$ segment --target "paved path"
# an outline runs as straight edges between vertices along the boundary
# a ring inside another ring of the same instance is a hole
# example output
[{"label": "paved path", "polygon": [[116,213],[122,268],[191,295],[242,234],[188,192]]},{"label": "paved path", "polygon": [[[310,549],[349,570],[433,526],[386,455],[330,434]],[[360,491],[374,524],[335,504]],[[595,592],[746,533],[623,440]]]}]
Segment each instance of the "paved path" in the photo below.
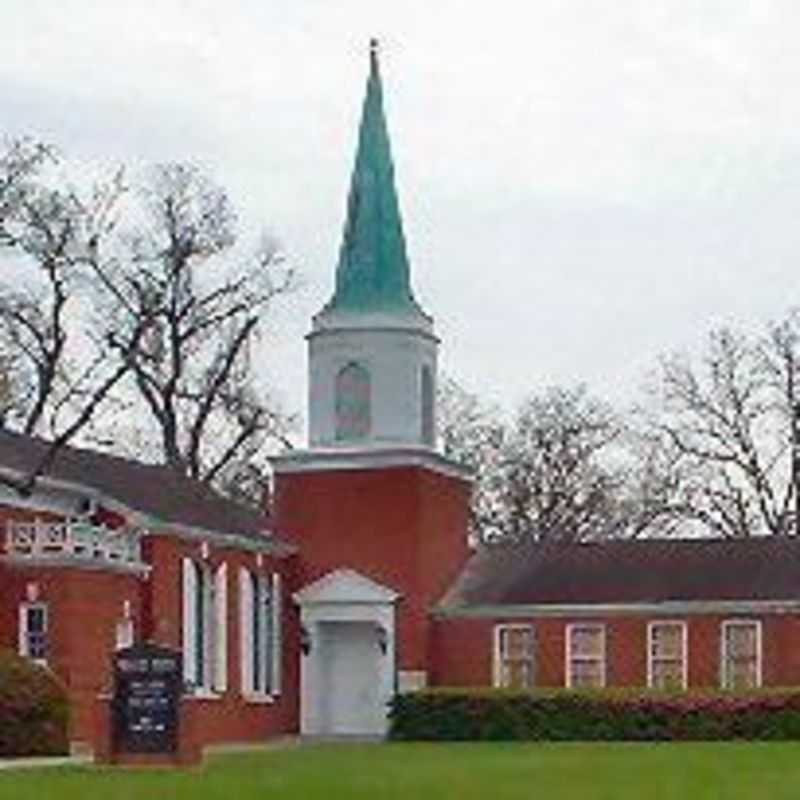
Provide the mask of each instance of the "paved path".
[{"label": "paved path", "polygon": [[92,763],[92,757],[87,755],[75,755],[77,756],[53,757],[14,758],[8,759],[0,759],[0,771],[8,770],[84,765]]}]

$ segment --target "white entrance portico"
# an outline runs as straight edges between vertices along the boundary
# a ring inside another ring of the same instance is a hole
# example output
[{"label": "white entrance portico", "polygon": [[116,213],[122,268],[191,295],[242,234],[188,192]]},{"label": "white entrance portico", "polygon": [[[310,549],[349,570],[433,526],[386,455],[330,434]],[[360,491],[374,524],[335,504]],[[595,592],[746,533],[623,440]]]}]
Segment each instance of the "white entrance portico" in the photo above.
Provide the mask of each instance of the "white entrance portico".
[{"label": "white entrance portico", "polygon": [[302,639],[301,644],[301,735],[341,735],[380,736],[386,733],[388,703],[395,691],[395,603],[400,595],[353,570],[339,568],[297,592],[294,597],[301,610]]}]

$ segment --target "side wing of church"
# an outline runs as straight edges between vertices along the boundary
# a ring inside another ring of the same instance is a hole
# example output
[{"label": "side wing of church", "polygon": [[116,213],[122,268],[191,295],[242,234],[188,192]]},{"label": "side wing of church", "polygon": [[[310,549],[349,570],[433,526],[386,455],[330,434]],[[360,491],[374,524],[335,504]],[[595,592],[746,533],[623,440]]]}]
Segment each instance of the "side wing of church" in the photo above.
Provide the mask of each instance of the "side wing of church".
[{"label": "side wing of church", "polygon": [[[428,686],[732,688],[800,685],[800,539],[614,541],[564,545],[513,545],[471,550],[467,538],[471,483],[467,471],[435,450],[438,341],[432,320],[414,298],[385,116],[377,52],[373,45],[333,296],[312,320],[307,340],[309,368],[309,447],[274,457],[275,493],[270,517],[238,507],[202,486],[165,469],[75,448],[63,448],[30,498],[0,489],[0,643],[53,671],[67,687],[72,707],[72,739],[95,742],[97,699],[110,690],[112,653],[134,642],[150,641],[180,650],[184,683],[204,744],[262,740],[285,732],[307,735],[383,735],[387,728],[387,704],[396,693]],[[41,459],[46,442],[0,431],[0,472],[19,476]]]}]

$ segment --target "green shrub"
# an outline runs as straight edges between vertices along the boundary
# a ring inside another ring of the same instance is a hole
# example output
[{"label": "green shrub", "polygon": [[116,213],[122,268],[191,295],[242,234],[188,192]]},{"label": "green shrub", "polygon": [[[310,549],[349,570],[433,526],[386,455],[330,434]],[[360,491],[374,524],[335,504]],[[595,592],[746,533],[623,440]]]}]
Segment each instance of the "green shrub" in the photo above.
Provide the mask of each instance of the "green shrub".
[{"label": "green shrub", "polygon": [[64,688],[49,670],[19,656],[12,651],[0,649],[0,757],[31,755],[60,755],[68,752],[68,702]]},{"label": "green shrub", "polygon": [[588,692],[561,690],[531,692],[473,689],[438,689],[396,696],[392,704],[390,738],[407,740],[474,740],[487,739],[575,741],[606,740],[659,740],[800,739],[800,689],[765,690],[746,693],[719,692],[661,693],[644,690],[612,690]]}]

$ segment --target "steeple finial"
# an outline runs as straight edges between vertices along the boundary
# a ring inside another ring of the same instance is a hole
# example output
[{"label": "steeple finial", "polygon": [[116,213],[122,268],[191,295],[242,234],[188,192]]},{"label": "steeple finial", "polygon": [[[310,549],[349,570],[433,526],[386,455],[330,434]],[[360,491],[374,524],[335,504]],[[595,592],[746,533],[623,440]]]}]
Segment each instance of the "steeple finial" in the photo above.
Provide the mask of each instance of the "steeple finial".
[{"label": "steeple finial", "polygon": [[400,212],[394,182],[394,173],[382,97],[382,86],[378,62],[378,40],[372,37],[369,42],[370,67],[360,125],[358,146],[348,199],[347,216],[336,275],[336,291],[328,307],[351,311],[401,310],[420,312],[412,294]]}]

